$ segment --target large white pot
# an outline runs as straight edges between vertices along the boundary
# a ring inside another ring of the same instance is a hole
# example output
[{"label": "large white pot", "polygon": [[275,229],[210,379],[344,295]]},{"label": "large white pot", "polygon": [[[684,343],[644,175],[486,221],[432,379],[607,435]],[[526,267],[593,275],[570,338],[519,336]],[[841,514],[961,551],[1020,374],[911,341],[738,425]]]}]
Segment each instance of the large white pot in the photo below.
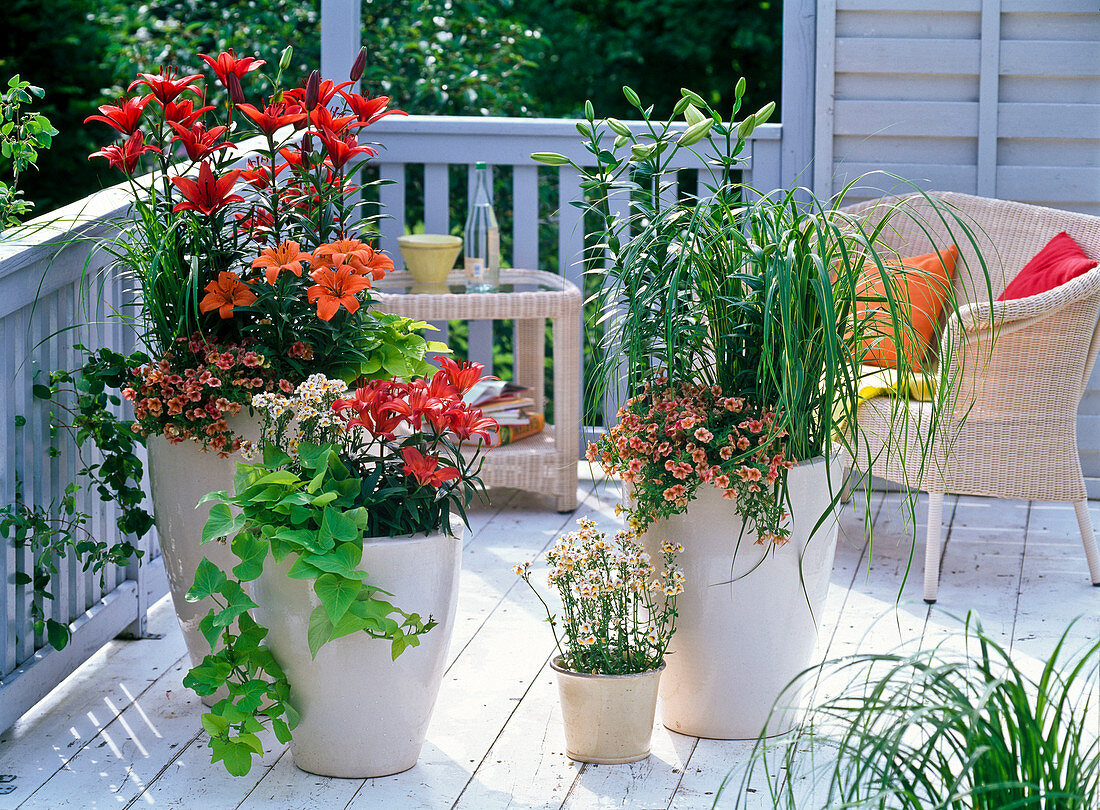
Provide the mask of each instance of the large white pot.
[{"label": "large white pot", "polygon": [[[215,605],[211,599],[188,603],[184,595],[192,587],[197,566],[204,556],[228,573],[239,562],[225,542],[201,543],[202,530],[212,504],[196,505],[202,497],[212,491],[232,491],[234,474],[240,454],[223,459],[215,452],[203,452],[194,440],[171,445],[162,435],[148,437],[147,446],[151,493],[156,528],[175,610],[192,664],[197,666],[210,651],[210,646],[197,628],[199,623]],[[255,439],[260,431],[258,419],[241,414],[230,421],[231,429],[247,438]],[[205,705],[211,705],[220,695],[203,697]]]},{"label": "large white pot", "polygon": [[290,579],[285,575],[296,556],[291,554],[280,566],[268,564],[260,577],[252,583],[252,595],[259,608],[253,612],[258,622],[270,630],[265,642],[286,674],[291,686],[291,701],[301,717],[290,746],[294,763],[302,770],[321,775],[351,778],[379,777],[407,770],[417,762],[443,675],[455,614],[461,557],[461,538],[439,535],[365,539],[361,569],[369,572],[371,583],[393,594],[386,601],[426,619],[430,615],[440,624],[421,637],[420,644],[391,660],[391,642],[356,633],[327,643],[313,660],[306,639],[310,614],[320,604],[310,580]]},{"label": "large white pot", "polygon": [[677,598],[678,620],[666,659],[667,668],[660,685],[661,719],[668,729],[692,736],[721,739],[754,739],[767,726],[768,735],[783,733],[800,720],[799,695],[793,695],[770,717],[774,702],[786,685],[811,662],[833,562],[838,530],[836,514],[829,515],[810,539],[810,533],[840,487],[843,466],[831,463],[832,487],[831,493],[824,459],[801,463],[788,473],[792,511],[791,541],[783,547],[759,546],[750,530],[741,538],[742,523],[732,501],[722,499],[720,491],[704,484],[684,514],[654,523],[642,537],[644,546],[656,560],[663,539],[684,545],[677,562],[686,574],[685,591]]}]

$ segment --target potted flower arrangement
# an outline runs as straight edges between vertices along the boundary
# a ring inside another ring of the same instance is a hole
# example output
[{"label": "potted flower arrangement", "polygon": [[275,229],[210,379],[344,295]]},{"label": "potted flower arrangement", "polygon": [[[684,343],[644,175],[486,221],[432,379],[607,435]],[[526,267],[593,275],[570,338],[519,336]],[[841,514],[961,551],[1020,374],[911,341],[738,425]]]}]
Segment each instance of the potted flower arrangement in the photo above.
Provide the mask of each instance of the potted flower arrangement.
[{"label": "potted flower arrangement", "polygon": [[[194,506],[210,488],[228,489],[232,479],[232,455],[258,428],[247,412],[254,394],[293,391],[311,372],[341,379],[405,379],[432,371],[424,359],[427,350],[446,350],[422,337],[427,325],[370,310],[370,289],[394,264],[375,248],[374,218],[356,198],[355,172],[377,151],[361,140],[363,128],[392,113],[387,98],[357,94],[350,87],[362,71],[363,53],[352,68],[349,81],[338,85],[313,73],[300,86],[284,88],[283,73],[292,56],[289,47],[270,76],[263,61],[228,52],[202,58],[229,94],[223,109],[205,104],[208,79],[167,67],[157,74],[139,74],[129,89],[133,95],[103,107],[87,121],[112,127],[120,140],[95,152],[123,174],[132,197],[131,214],[115,223],[117,234],[99,243],[111,258],[107,269],[132,278],[138,299],[131,310],[117,313],[136,326],[145,350],[132,356],[133,380],[122,392],[133,404],[136,430],[147,437],[154,511],[175,605],[194,664],[209,651],[196,625],[210,605],[191,605],[184,600],[200,558],[198,538],[207,512]],[[255,86],[255,96],[245,96],[244,83]],[[226,548],[218,564],[233,564]]]},{"label": "potted flower arrangement", "polygon": [[[579,169],[599,223],[590,269],[601,276],[602,357],[593,376],[600,395],[623,389],[617,421],[588,451],[588,458],[627,483],[626,519],[652,553],[665,539],[684,545],[681,563],[695,587],[678,603],[679,627],[661,689],[663,722],[675,731],[711,738],[755,738],[768,722],[769,732],[780,732],[798,719],[797,705],[771,715],[772,704],[787,683],[810,663],[832,564],[845,458],[862,446],[853,426],[864,362],[885,339],[919,346],[907,303],[887,282],[893,257],[880,239],[893,211],[871,230],[841,209],[843,196],[824,204],[806,190],[756,191],[738,182],[746,139],[772,114],[772,103],[736,122],[746,82],[740,80],[731,113],[725,118],[696,94],[685,89],[669,121],[657,121],[629,87],[623,91],[645,124],[635,129],[615,119],[597,121],[590,104],[580,129],[591,157],[584,167],[559,154],[539,153],[535,160]],[[691,149],[701,165],[698,195],[674,194],[678,153]],[[957,386],[942,362],[931,408],[937,413],[948,407]],[[916,372],[915,358],[899,351],[896,371],[901,391]],[[887,293],[879,298],[867,291],[867,276],[883,280]],[[617,195],[631,202],[625,217],[610,204]],[[960,218],[944,209],[940,217],[970,234]],[[900,402],[890,409],[897,426],[905,424]],[[915,472],[927,459],[904,459]]]},{"label": "potted flower arrangement", "polygon": [[684,574],[674,564],[681,547],[668,542],[660,545],[661,570],[656,569],[651,556],[636,543],[632,531],[618,531],[611,540],[588,519],[579,520],[580,528],[558,540],[546,555],[549,585],[558,592],[562,607],[560,640],[555,629],[559,624],[531,582],[531,563],[519,564],[513,569],[534,591],[546,609],[559,654],[550,663],[557,675],[566,739],[567,755],[574,760],[602,764],[617,764],[638,761],[649,756],[659,682],[665,667],[665,653],[676,626],[676,600],[684,590]]},{"label": "potted flower arrangement", "polygon": [[331,776],[366,778],[400,772],[416,763],[442,677],[455,611],[465,509],[479,485],[480,454],[497,423],[461,400],[481,375],[481,366],[444,360],[435,376],[406,383],[375,379],[350,392],[342,381],[313,374],[290,395],[262,392],[252,402],[265,417],[260,444],[245,449],[252,460],[238,464],[233,494],[214,491],[203,543],[228,535],[236,564],[228,575],[209,560],[202,560],[188,598],[216,602],[199,626],[213,650],[184,680],[202,696],[223,695],[201,719],[211,738],[212,762],[222,761],[230,774],[243,775],[264,749],[256,733],[269,723],[280,742],[290,741],[295,764],[306,771]]}]

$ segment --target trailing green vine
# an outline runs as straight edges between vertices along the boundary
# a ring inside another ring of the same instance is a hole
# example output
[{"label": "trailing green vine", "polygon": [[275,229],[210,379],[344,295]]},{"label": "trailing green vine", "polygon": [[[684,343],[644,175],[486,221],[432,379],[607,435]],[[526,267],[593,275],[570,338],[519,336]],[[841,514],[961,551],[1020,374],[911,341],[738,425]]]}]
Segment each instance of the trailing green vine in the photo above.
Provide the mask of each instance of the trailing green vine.
[{"label": "trailing green vine", "polygon": [[261,575],[268,557],[277,565],[294,555],[287,577],[311,581],[320,603],[308,619],[308,645],[313,656],[330,640],[359,632],[391,642],[393,659],[421,642],[419,638],[438,623],[404,611],[379,596],[387,593],[367,583],[368,573],[359,568],[369,516],[367,508],[360,505],[365,484],[342,462],[337,445],[301,442],[295,459],[272,445],[265,445],[262,463],[238,465],[233,494],[212,492],[202,500],[215,501],[202,534],[203,544],[228,536],[232,551],[240,561],[229,576],[206,558],[200,564],[187,600],[213,599],[215,605],[198,627],[214,651],[188,673],[183,684],[206,697],[224,687],[229,695],[215,703],[201,720],[209,735],[213,762],[222,761],[228,772],[239,777],[249,772],[253,756],[263,757],[264,748],[257,734],[269,723],[278,741],[288,743],[299,716],[289,701],[291,684],[263,641],[269,632],[247,612],[258,607],[243,586]]},{"label": "trailing green vine", "polygon": [[[72,639],[69,624],[47,617],[46,602],[57,599],[53,587],[62,560],[74,555],[83,570],[98,574],[102,585],[107,565],[126,566],[140,559],[144,552],[134,544],[153,526],[153,517],[144,509],[143,466],[136,450],[144,441],[131,427],[132,423],[118,418],[111,410],[122,402],[110,389],[118,390],[129,380],[131,367],[148,360],[140,353],[126,356],[108,349],[92,351],[79,344],[75,348],[86,353],[83,365],[75,371],[52,371],[46,383],[35,383],[31,389],[35,398],[51,402],[50,433],[54,439],[63,431],[73,439],[81,466],[76,475],[88,481],[101,500],[116,503],[120,511],[115,521],[122,538],[112,544],[95,537],[87,528],[91,516],[77,508],[77,494],[82,487],[73,481],[67,485],[62,496],[46,505],[25,503],[22,482],[17,482],[15,502],[0,508],[0,535],[19,549],[31,549],[30,571],[16,571],[13,584],[33,588],[30,610],[33,630],[59,651]],[[90,443],[98,452],[98,460],[87,459],[83,451]],[[52,459],[62,453],[55,443],[47,450]],[[15,428],[23,428],[27,419],[20,415],[15,417]]]}]

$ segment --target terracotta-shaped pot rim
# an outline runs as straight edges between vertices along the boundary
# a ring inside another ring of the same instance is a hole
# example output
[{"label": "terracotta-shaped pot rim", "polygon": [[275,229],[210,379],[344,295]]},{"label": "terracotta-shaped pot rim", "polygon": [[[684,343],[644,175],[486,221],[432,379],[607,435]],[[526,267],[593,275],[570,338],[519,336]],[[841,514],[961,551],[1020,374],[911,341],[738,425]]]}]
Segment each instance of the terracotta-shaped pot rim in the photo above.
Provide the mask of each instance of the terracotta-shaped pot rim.
[{"label": "terracotta-shaped pot rim", "polygon": [[567,668],[563,665],[563,657],[560,655],[556,655],[550,660],[550,665],[552,669],[559,673],[578,678],[603,679],[635,679],[660,673],[666,668],[666,662],[662,661],[661,665],[655,669],[648,670],[637,673],[615,674],[583,673],[574,671]]}]

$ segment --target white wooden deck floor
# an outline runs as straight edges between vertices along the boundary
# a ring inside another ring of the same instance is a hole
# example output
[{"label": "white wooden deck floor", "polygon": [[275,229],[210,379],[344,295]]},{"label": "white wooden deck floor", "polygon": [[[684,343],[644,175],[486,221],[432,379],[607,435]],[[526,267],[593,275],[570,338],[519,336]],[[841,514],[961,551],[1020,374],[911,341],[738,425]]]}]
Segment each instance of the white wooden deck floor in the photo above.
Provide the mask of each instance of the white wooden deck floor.
[{"label": "white wooden deck floor", "polygon": [[[186,670],[183,643],[167,598],[154,608],[149,629],[165,636],[158,640],[112,641],[0,738],[0,773],[15,777],[1,784],[0,808],[400,808],[659,808],[669,810],[711,807],[723,778],[743,760],[751,744],[696,739],[657,729],[650,759],[627,766],[581,766],[566,758],[555,686],[547,664],[553,645],[533,596],[509,571],[515,562],[532,558],[575,522],[573,516],[555,514],[550,498],[500,489],[491,506],[472,513],[473,530],[465,549],[457,620],[449,665],[419,765],[398,776],[363,781],[316,777],[295,769],[288,752],[269,738],[270,753],[244,778],[234,779],[212,764],[199,725],[200,703],[180,682]],[[1083,614],[1073,633],[1083,639],[1100,637],[1100,589],[1090,588],[1071,506],[950,497],[943,513],[950,523],[938,610],[919,601],[924,542],[917,543],[913,572],[897,599],[911,547],[896,495],[876,494],[872,512],[876,531],[872,557],[863,540],[861,504],[846,510],[820,642],[821,651],[832,655],[892,648],[901,641],[939,638],[953,623],[939,611],[979,611],[987,629],[1009,644],[1019,659],[1043,660],[1070,619]],[[612,527],[616,489],[587,480],[576,515],[587,515]],[[1100,526],[1100,504],[1095,504],[1094,521]]]}]

